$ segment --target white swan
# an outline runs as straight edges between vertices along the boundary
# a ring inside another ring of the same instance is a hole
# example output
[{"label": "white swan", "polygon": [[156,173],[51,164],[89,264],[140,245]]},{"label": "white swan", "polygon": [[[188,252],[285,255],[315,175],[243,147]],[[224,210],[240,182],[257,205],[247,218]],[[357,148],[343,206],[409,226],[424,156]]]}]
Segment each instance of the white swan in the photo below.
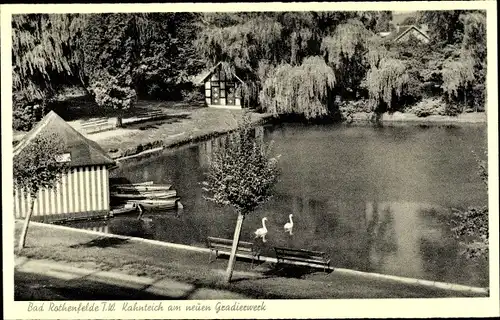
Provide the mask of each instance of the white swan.
[{"label": "white swan", "polygon": [[289,232],[290,236],[291,234],[292,236],[293,224],[294,226],[292,218],[293,214],[291,214],[290,213],[289,218],[290,221],[285,224],[284,227],[285,232]]},{"label": "white swan", "polygon": [[263,242],[267,242],[266,241],[265,237],[268,231],[265,225],[265,221],[268,219],[265,217],[262,219],[262,223],[263,227],[256,230],[255,233],[255,238],[261,237]]}]

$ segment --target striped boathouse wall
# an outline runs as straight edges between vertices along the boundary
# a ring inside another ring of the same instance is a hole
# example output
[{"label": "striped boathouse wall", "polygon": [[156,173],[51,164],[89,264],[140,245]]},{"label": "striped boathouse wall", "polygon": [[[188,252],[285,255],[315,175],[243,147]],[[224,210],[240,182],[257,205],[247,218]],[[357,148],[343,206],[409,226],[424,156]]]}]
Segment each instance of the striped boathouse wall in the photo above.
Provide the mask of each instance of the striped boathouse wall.
[{"label": "striped boathouse wall", "polygon": [[[52,220],[57,217],[62,219],[67,218],[89,216],[97,215],[109,212],[109,174],[106,166],[102,165],[70,168],[67,173],[63,175],[56,188],[51,190],[41,190],[34,204],[32,219],[39,221]],[[14,206],[15,218],[25,218],[29,211],[31,200],[29,194],[25,199],[23,190],[15,190],[14,197]]]}]

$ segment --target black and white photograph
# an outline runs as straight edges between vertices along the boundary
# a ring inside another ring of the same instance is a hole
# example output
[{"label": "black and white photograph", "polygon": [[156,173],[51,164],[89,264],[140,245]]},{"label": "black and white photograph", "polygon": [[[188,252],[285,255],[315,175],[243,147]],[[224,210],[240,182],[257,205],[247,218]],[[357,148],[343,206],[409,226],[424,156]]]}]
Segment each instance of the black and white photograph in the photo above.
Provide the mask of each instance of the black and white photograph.
[{"label": "black and white photograph", "polygon": [[[498,316],[498,105],[495,1],[459,1],[426,6],[420,2],[256,4],[168,4],[131,7],[114,5],[2,5],[2,159],[4,259],[4,302],[9,302],[7,319],[249,318],[365,317]],[[395,300],[410,309],[394,307]]]}]

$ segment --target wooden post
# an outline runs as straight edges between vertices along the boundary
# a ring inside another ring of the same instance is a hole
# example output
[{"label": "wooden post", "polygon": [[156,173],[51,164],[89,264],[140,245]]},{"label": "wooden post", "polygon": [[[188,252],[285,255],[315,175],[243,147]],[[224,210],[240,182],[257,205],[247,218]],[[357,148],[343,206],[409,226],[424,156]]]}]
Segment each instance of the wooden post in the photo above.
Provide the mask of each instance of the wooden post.
[{"label": "wooden post", "polygon": [[243,221],[245,216],[240,212],[239,212],[233,239],[233,241],[230,258],[226,272],[226,276],[225,280],[228,284],[231,280],[231,278],[233,273],[236,256],[236,253],[239,240]]}]

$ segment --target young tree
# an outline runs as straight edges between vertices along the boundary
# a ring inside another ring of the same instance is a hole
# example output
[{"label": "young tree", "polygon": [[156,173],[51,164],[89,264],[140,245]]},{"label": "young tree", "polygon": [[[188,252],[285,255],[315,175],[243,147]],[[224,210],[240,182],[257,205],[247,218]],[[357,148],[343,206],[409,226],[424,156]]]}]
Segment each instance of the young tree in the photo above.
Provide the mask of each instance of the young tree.
[{"label": "young tree", "polygon": [[245,216],[255,210],[257,206],[265,202],[271,197],[273,187],[277,181],[279,173],[277,165],[278,157],[270,157],[270,145],[266,145],[255,138],[249,116],[245,114],[236,132],[229,136],[225,145],[213,153],[203,189],[206,193],[205,199],[221,205],[229,205],[234,207],[238,215],[237,222],[235,229],[231,253],[226,273],[226,281],[230,282],[233,272],[237,247],[239,242],[241,229]]},{"label": "young tree", "polygon": [[30,199],[30,209],[25,219],[18,246],[21,251],[24,247],[27,233],[30,220],[33,212],[34,204],[38,196],[40,191],[44,189],[48,190],[55,189],[66,167],[65,163],[60,161],[59,157],[63,152],[62,146],[56,134],[38,137],[14,156],[13,162],[14,188],[18,190],[22,190],[26,200]]}]

